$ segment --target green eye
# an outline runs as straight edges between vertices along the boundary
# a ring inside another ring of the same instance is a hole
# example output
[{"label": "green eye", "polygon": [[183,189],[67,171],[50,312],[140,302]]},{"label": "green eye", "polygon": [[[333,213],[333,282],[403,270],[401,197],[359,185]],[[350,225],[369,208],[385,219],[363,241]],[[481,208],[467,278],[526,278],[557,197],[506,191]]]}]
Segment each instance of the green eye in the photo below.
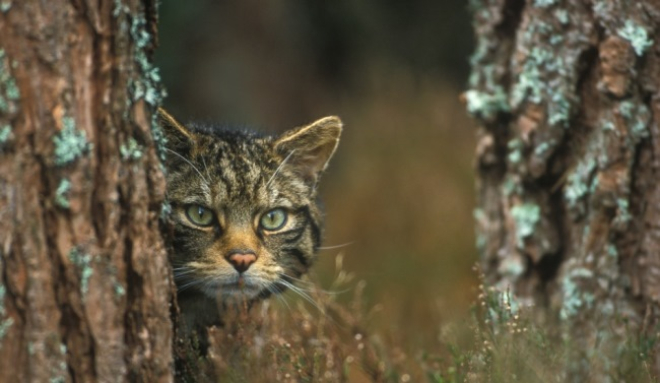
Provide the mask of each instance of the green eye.
[{"label": "green eye", "polygon": [[286,223],[287,219],[287,214],[285,210],[280,208],[276,208],[267,212],[261,217],[260,222],[261,227],[266,230],[273,231],[281,229]]},{"label": "green eye", "polygon": [[211,210],[201,206],[197,205],[191,205],[186,208],[186,215],[189,220],[194,224],[200,226],[209,226],[213,223],[214,219],[214,215]]}]

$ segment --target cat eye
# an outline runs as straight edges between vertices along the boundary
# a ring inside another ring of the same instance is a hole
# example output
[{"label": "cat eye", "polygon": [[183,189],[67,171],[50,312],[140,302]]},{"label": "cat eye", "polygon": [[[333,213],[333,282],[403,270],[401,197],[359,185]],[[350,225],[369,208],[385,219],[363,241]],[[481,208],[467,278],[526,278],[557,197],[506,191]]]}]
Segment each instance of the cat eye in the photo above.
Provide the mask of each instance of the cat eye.
[{"label": "cat eye", "polygon": [[260,220],[260,225],[263,229],[271,231],[275,231],[281,229],[286,224],[287,220],[287,213],[284,209],[280,208],[276,208],[267,212],[263,214]]},{"label": "cat eye", "polygon": [[213,222],[215,217],[212,211],[206,208],[199,205],[191,205],[186,208],[186,215],[190,222],[198,226],[204,226],[202,227],[210,226]]}]

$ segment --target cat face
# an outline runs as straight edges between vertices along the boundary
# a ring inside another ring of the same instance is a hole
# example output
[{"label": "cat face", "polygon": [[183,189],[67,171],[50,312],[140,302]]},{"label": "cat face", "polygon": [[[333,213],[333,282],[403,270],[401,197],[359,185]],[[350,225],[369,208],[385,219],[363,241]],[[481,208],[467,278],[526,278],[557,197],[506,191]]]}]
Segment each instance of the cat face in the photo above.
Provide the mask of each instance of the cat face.
[{"label": "cat face", "polygon": [[224,301],[235,299],[250,300],[282,291],[305,273],[314,262],[321,237],[322,217],[316,198],[316,188],[319,177],[336,148],[341,130],[341,121],[335,117],[327,117],[306,126],[292,130],[278,137],[261,136],[245,131],[232,131],[198,125],[183,126],[161,109],[160,116],[167,141],[167,198],[173,208],[174,231],[172,263],[176,283],[180,293],[195,292]]}]

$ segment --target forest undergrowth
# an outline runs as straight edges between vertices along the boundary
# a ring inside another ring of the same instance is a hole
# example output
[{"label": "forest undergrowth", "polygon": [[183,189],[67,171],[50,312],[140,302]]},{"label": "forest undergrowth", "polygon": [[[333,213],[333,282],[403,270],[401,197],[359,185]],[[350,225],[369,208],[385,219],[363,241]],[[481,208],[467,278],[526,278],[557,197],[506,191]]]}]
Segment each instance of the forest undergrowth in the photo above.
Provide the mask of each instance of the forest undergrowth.
[{"label": "forest undergrowth", "polygon": [[[509,293],[486,287],[482,282],[477,288],[478,298],[465,320],[438,324],[438,332],[425,335],[434,339],[435,348],[419,347],[414,344],[391,344],[398,336],[386,333],[415,323],[395,324],[386,330],[372,326],[374,318],[382,314],[377,306],[367,307],[362,296],[367,286],[342,269],[342,256],[338,255],[336,278],[330,287],[323,289],[308,280],[298,286],[297,290],[275,298],[249,310],[238,310],[225,327],[211,330],[208,354],[200,357],[196,345],[176,347],[179,360],[177,382],[228,382],[232,383],[301,382],[418,382],[441,383],[488,382],[569,382],[566,365],[586,365],[595,376],[609,376],[611,382],[656,382],[658,377],[652,374],[650,350],[658,337],[633,334],[597,343],[586,349],[577,347],[551,319],[544,318],[532,307],[523,307],[512,299]],[[337,298],[342,294],[352,294],[347,302]]]}]

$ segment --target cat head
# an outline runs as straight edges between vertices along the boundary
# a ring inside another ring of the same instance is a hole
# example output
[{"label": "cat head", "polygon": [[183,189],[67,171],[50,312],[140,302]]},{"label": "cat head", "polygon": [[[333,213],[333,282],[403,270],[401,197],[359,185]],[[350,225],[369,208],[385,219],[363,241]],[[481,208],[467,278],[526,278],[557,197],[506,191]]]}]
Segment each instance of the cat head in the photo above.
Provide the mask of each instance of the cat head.
[{"label": "cat head", "polygon": [[175,226],[173,245],[172,264],[179,293],[195,292],[224,301],[235,299],[251,300],[282,291],[291,286],[313,263],[320,243],[322,227],[322,215],[317,202],[317,184],[337,146],[343,125],[338,117],[327,117],[277,136],[266,136],[247,131],[221,129],[216,127],[193,124],[184,126],[163,110],[159,110],[159,116],[166,139],[167,198],[172,207]]}]

